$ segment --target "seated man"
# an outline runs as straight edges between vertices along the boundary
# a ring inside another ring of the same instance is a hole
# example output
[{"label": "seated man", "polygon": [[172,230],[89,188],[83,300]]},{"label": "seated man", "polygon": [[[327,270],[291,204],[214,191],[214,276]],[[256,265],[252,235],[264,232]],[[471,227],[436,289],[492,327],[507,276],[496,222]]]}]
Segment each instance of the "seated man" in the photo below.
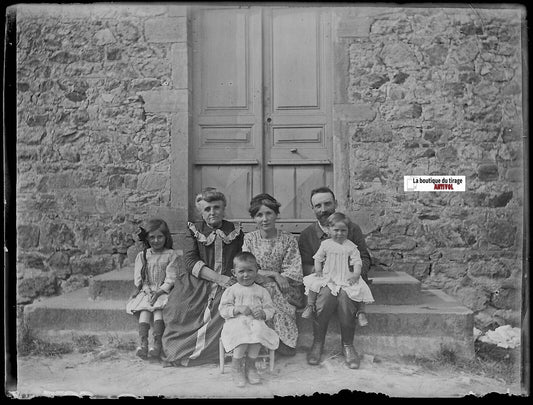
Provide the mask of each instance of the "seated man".
[{"label": "seated man", "polygon": [[[360,359],[353,346],[356,318],[359,303],[351,300],[344,290],[340,290],[336,297],[327,286],[321,289],[316,301],[316,318],[313,324],[313,345],[307,356],[308,363],[312,365],[319,365],[329,321],[336,310],[340,326],[343,351],[347,365],[353,369],[359,368]],[[299,247],[302,261],[304,277],[314,272],[314,261],[313,256],[319,248],[321,242],[328,237],[326,225],[328,217],[336,211],[337,203],[333,191],[327,187],[321,187],[311,191],[311,206],[317,218],[318,222],[306,228],[301,234],[299,240]],[[361,277],[368,282],[367,274],[370,266],[371,260],[362,231],[358,225],[351,223],[348,230],[348,239],[355,243],[359,250],[362,262]]]}]

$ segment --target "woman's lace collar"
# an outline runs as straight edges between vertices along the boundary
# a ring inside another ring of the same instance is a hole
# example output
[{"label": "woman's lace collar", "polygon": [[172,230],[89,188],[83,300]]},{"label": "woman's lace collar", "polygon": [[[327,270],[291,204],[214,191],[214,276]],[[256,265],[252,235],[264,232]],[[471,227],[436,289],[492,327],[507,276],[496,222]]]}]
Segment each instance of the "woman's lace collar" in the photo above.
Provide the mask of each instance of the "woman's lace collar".
[{"label": "woman's lace collar", "polygon": [[220,228],[216,229],[213,229],[211,233],[206,237],[202,232],[198,231],[194,223],[188,222],[188,227],[191,231],[198,242],[203,244],[207,246],[213,243],[217,235],[220,237],[225,244],[230,244],[240,234],[241,230],[240,224],[234,225],[234,229],[230,233],[226,235]]}]

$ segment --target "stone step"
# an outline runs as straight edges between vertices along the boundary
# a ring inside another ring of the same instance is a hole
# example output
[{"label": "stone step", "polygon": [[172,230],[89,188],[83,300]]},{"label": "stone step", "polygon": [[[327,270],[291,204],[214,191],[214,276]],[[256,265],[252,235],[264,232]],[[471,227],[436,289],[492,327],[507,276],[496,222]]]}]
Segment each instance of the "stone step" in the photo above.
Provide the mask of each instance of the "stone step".
[{"label": "stone step", "polygon": [[128,300],[128,297],[132,294],[135,289],[133,281],[134,275],[134,267],[127,267],[122,269],[111,271],[94,277],[89,281],[88,297],[94,300]]},{"label": "stone step", "polygon": [[[420,291],[420,303],[413,305],[386,305],[372,304],[365,306],[369,323],[366,327],[356,327],[356,335],[354,339],[354,344],[362,349],[365,353],[388,356],[401,356],[412,355],[422,357],[429,357],[437,355],[443,350],[450,350],[460,357],[471,359],[474,355],[473,322],[473,311],[457,302],[454,298],[439,290],[431,289]],[[325,345],[329,350],[340,350],[340,326],[335,316],[329,326],[327,338]],[[298,318],[299,340],[297,344],[307,346],[312,345],[312,323],[308,319]]]},{"label": "stone step", "polygon": [[35,330],[78,330],[90,332],[137,330],[137,321],[135,317],[126,313],[125,309],[127,300],[94,300],[89,298],[89,288],[85,287],[62,295],[43,299],[26,306],[24,310],[24,320],[29,327]]},{"label": "stone step", "polygon": [[[418,280],[404,272],[394,271],[372,271],[369,276],[372,281],[370,287],[376,304],[394,305],[413,304],[419,303],[421,298],[420,293],[420,283]],[[113,271],[93,277],[90,282],[89,287],[89,297],[96,300],[127,300],[134,290],[133,279],[133,268],[129,267],[119,270]]]},{"label": "stone step", "polygon": [[400,305],[417,304],[421,302],[421,285],[420,281],[404,272],[396,271],[371,271],[369,274],[369,280],[371,280],[370,288],[375,300],[375,305]]},{"label": "stone step", "polygon": [[[367,306],[369,325],[364,328],[357,327],[355,342],[356,346],[365,353],[390,356],[411,355],[429,357],[437,354],[444,349],[452,350],[457,356],[469,358],[473,357],[473,312],[459,304],[449,296],[437,290],[421,290],[421,303],[414,305],[380,305],[372,304]],[[26,306],[24,310],[24,320],[31,330],[52,334],[65,334],[69,331],[91,334],[133,332],[137,330],[137,322],[134,316],[125,313],[125,300],[89,300],[88,295],[88,287],[56,297],[49,298]],[[311,321],[299,318],[298,323],[300,333],[298,346],[310,346],[312,342],[312,328]],[[336,350],[340,348],[340,335],[338,321],[333,316],[326,343],[327,350]]]}]

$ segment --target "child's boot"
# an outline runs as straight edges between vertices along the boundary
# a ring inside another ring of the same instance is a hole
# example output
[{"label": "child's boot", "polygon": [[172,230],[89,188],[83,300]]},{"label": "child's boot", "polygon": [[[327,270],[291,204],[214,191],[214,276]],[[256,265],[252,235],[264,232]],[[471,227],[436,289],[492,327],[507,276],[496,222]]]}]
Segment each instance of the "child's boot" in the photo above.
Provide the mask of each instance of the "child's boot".
[{"label": "child's boot", "polygon": [[238,387],[243,387],[246,385],[245,364],[244,365],[245,358],[242,358],[238,359],[234,357],[232,359],[232,377],[234,384]]},{"label": "child's boot", "polygon": [[302,313],[301,317],[307,319],[311,319],[314,317],[315,313],[315,309],[314,305],[311,304],[311,305],[308,304]]},{"label": "child's boot", "polygon": [[148,354],[148,334],[150,326],[150,323],[140,322],[139,325],[139,329],[140,345],[137,349],[136,354],[139,358],[146,359]]},{"label": "child's boot", "polygon": [[248,357],[246,357],[246,375],[247,379],[250,384],[257,384],[261,383],[261,378],[257,371],[256,364],[255,365],[256,360]]},{"label": "child's boot", "polygon": [[154,337],[153,347],[150,348],[148,353],[150,357],[158,358],[160,357],[162,346],[162,337],[164,330],[164,324],[163,320],[155,320],[153,328],[153,339]]}]

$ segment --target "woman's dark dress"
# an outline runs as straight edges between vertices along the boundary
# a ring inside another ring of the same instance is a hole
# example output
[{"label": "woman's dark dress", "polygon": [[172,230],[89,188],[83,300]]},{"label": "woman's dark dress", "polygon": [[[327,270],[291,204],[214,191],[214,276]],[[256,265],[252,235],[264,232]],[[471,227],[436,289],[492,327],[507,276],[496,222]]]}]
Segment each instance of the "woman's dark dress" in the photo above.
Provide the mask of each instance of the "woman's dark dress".
[{"label": "woman's dark dress", "polygon": [[[231,277],[232,262],[235,255],[242,250],[243,234],[239,227],[235,228],[233,223],[224,220],[220,229],[222,234],[213,231],[203,220],[193,224],[189,223],[189,228],[185,240],[183,263],[179,270],[175,285],[168,298],[168,302],[163,311],[163,319],[165,323],[165,329],[162,340],[163,346],[163,352],[162,359],[167,362],[178,362],[185,366],[201,364],[214,361],[218,358],[218,342],[224,322],[218,311],[218,307],[224,289],[212,282],[198,278],[198,273],[202,266],[202,261],[209,268],[227,276]],[[217,257],[219,262],[217,266]]]}]

